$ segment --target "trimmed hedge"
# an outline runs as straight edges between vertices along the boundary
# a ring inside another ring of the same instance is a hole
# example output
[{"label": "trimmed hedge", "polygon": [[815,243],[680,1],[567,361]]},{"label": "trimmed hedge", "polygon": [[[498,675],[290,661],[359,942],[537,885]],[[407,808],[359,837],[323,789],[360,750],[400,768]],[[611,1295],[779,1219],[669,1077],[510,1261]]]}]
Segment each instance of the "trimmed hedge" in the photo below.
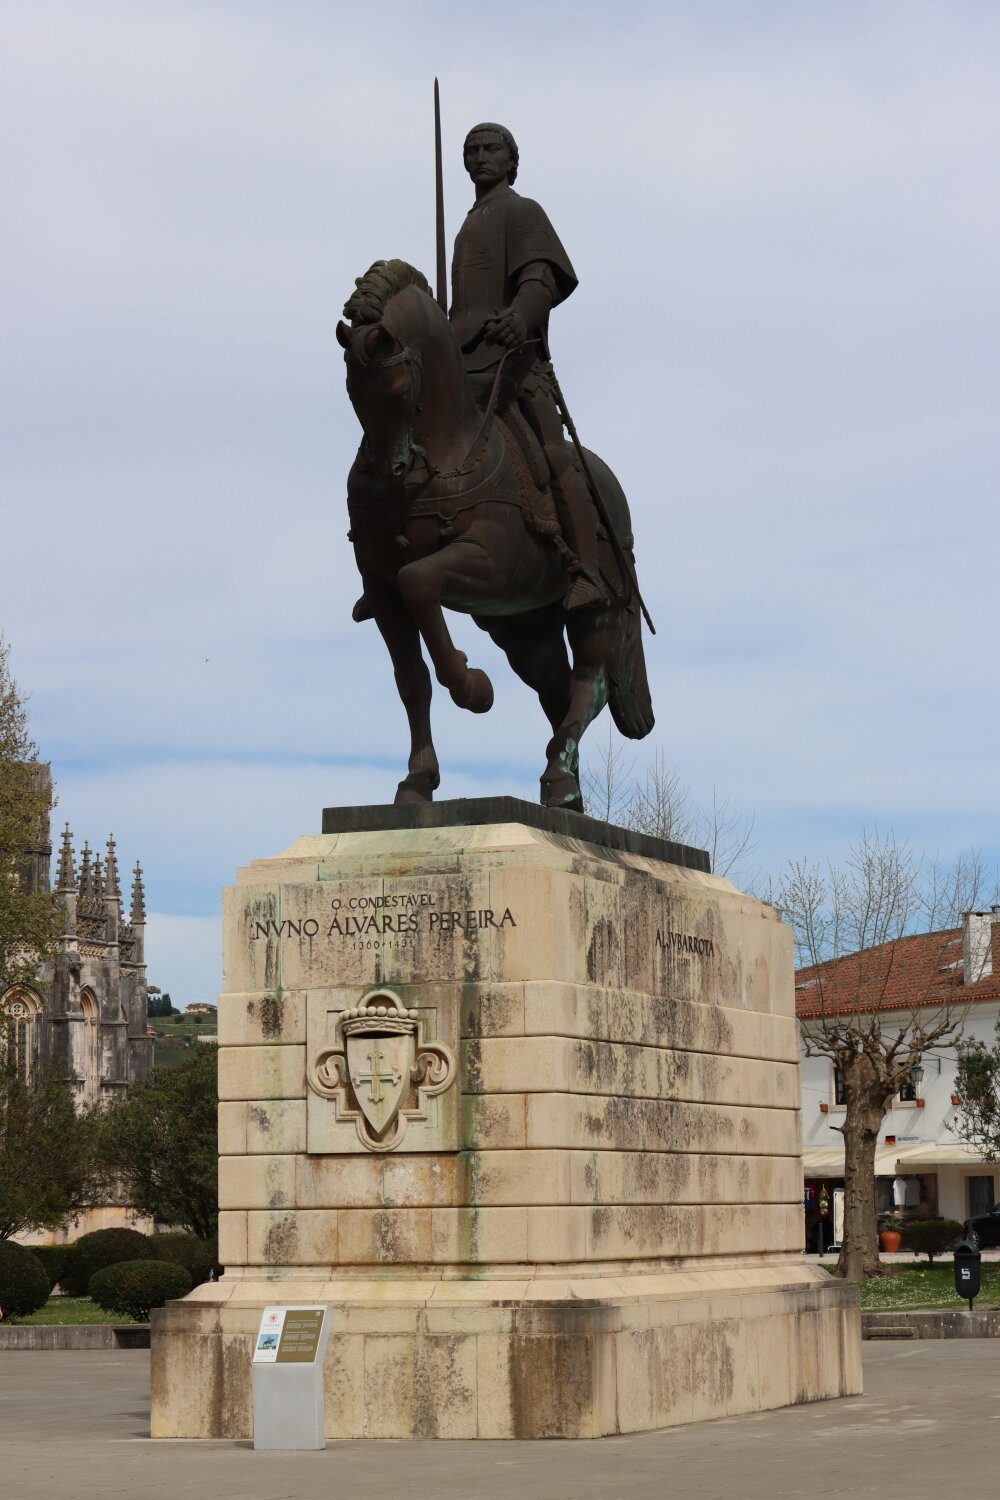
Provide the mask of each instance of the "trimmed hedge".
[{"label": "trimmed hedge", "polygon": [[151,1309],[162,1307],[167,1300],[182,1297],[192,1289],[191,1277],[183,1267],[156,1260],[131,1260],[104,1268],[93,1275],[89,1287],[90,1297],[104,1310],[132,1317],[140,1322],[148,1321]]},{"label": "trimmed hedge", "polygon": [[61,1278],[62,1289],[71,1296],[86,1296],[91,1278],[98,1271],[106,1267],[128,1261],[148,1258],[150,1254],[150,1237],[124,1227],[90,1232],[75,1242],[69,1262]]},{"label": "trimmed hedge", "polygon": [[24,1247],[9,1241],[0,1241],[0,1306],[5,1320],[9,1318],[27,1317],[47,1302],[51,1290],[48,1273],[36,1255]]},{"label": "trimmed hedge", "polygon": [[73,1245],[68,1243],[57,1245],[41,1245],[29,1247],[32,1254],[36,1256],[44,1267],[48,1276],[51,1291],[57,1286],[66,1272],[72,1257]]},{"label": "trimmed hedge", "polygon": [[192,1233],[182,1232],[157,1233],[151,1237],[149,1251],[151,1258],[162,1262],[182,1266],[191,1277],[194,1287],[206,1281],[213,1268],[217,1268],[217,1244],[214,1240],[204,1241]]},{"label": "trimmed hedge", "polygon": [[948,1219],[916,1219],[907,1222],[903,1229],[903,1242],[905,1247],[917,1254],[927,1254],[929,1263],[933,1265],[934,1257],[952,1249],[962,1237],[962,1226],[956,1221]]}]

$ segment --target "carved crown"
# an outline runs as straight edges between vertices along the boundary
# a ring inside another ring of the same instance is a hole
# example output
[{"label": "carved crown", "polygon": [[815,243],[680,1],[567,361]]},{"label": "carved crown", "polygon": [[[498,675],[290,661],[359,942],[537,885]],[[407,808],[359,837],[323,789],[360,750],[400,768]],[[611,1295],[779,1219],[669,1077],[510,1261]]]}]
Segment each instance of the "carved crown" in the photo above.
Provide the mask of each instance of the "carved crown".
[{"label": "carved crown", "polygon": [[379,992],[360,1005],[344,1012],[341,1018],[341,1028],[345,1035],[376,1032],[383,1035],[396,1034],[411,1034],[416,1032],[419,1014],[416,1009],[405,1009],[392,994]]}]

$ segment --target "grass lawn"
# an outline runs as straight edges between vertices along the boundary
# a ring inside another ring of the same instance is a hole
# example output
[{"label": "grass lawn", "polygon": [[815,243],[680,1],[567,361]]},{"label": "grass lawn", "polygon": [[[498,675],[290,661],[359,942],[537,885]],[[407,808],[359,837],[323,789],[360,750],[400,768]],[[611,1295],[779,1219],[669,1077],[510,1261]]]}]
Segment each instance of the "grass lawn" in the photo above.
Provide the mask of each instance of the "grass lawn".
[{"label": "grass lawn", "polygon": [[87,1297],[52,1296],[43,1307],[28,1317],[17,1320],[21,1325],[127,1324],[136,1321],[128,1317],[107,1313]]},{"label": "grass lawn", "polygon": [[[932,1267],[922,1264],[914,1267],[894,1266],[889,1273],[863,1283],[860,1287],[861,1309],[867,1312],[937,1308],[966,1308],[968,1303],[955,1294],[953,1262],[949,1259]],[[976,1309],[1000,1302],[1000,1263],[983,1263],[981,1270],[981,1292],[975,1303]]]}]

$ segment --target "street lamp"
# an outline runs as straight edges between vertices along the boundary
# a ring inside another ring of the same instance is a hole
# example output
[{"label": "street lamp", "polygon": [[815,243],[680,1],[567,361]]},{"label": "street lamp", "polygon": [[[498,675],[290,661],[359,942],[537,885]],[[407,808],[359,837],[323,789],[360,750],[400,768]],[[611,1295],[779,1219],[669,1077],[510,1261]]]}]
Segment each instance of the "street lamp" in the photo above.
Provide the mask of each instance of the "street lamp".
[{"label": "street lamp", "polygon": [[911,1068],[910,1078],[913,1084],[918,1087],[922,1080],[924,1075],[924,1068],[919,1062]]}]

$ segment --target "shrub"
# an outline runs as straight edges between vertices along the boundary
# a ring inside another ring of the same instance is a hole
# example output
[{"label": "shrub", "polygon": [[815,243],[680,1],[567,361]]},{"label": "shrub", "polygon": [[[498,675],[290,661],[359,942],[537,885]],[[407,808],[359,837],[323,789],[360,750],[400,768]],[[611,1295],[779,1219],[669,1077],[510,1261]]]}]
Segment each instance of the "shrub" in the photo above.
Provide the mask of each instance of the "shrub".
[{"label": "shrub", "polygon": [[933,1219],[921,1220],[917,1219],[908,1222],[903,1228],[904,1244],[906,1248],[918,1254],[927,1254],[929,1263],[933,1265],[935,1256],[953,1248],[962,1236],[962,1226],[955,1221],[948,1219]]},{"label": "shrub", "polygon": [[217,1245],[214,1240],[206,1241],[191,1233],[179,1232],[168,1232],[151,1236],[150,1253],[155,1260],[182,1266],[189,1274],[195,1286],[207,1281],[213,1268],[217,1268]]},{"label": "shrub", "polygon": [[13,1241],[0,1241],[0,1308],[5,1319],[28,1316],[46,1303],[50,1294],[49,1276],[42,1263],[35,1254]]},{"label": "shrub", "polygon": [[50,1284],[50,1289],[54,1289],[61,1281],[68,1268],[72,1255],[73,1246],[67,1243],[59,1245],[42,1245],[30,1247],[31,1253],[36,1256],[45,1268]]},{"label": "shrub", "polygon": [[150,1253],[150,1238],[131,1229],[118,1228],[97,1231],[84,1235],[76,1242],[61,1281],[64,1291],[73,1296],[86,1296],[92,1275],[106,1267],[126,1261],[147,1258]]},{"label": "shrub", "polygon": [[183,1296],[192,1289],[191,1277],[183,1267],[156,1260],[145,1259],[128,1261],[101,1269],[90,1279],[89,1295],[104,1310],[132,1317],[140,1322],[147,1322],[151,1309],[163,1306],[166,1300]]}]

